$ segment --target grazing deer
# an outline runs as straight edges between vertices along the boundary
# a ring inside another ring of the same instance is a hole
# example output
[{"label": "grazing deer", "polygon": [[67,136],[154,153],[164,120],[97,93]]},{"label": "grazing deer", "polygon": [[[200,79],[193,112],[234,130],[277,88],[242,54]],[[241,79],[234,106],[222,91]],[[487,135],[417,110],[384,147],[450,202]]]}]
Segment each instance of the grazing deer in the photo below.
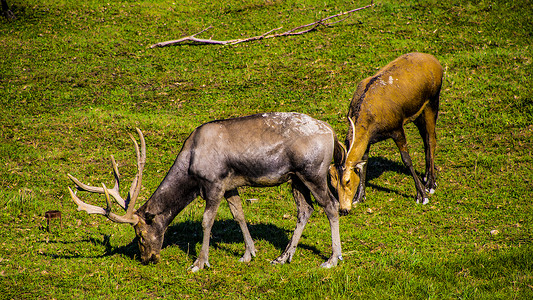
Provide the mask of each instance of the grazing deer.
[{"label": "grazing deer", "polygon": [[[137,128],[141,143],[141,150],[133,137],[137,155],[138,171],[126,199],[121,198],[119,191],[119,174],[116,161],[112,158],[115,181],[114,189],[87,186],[69,174],[70,179],[74,182],[79,190],[105,194],[108,208],[90,205],[80,200],[69,187],[70,195],[80,210],[93,214],[102,214],[114,222],[132,224],[138,237],[142,263],[158,263],[165,231],[174,217],[198,196],[206,200],[206,205],[202,223],[203,231],[202,247],[198,257],[190,269],[194,272],[209,266],[208,257],[211,229],[222,197],[226,198],[233,216],[240,226],[244,237],[245,251],[240,261],[249,262],[256,251],[246,224],[237,188],[243,186],[275,186],[290,180],[298,212],[296,228],[286,250],[271,263],[280,264],[291,261],[304,228],[313,210],[311,194],[324,210],[330,223],[333,254],[321,267],[334,267],[342,259],[339,229],[338,203],[328,188],[328,169],[338,140],[332,128],[326,123],[298,113],[265,113],[238,118],[215,121],[204,124],[194,130],[185,142],[173,165],[164,179],[146,203],[135,211],[134,206],[141,187],[142,174],[146,157],[146,147],[142,132]],[[127,212],[123,216],[112,213],[110,195]]]},{"label": "grazing deer", "polygon": [[[373,76],[365,79],[359,83],[350,104],[348,115],[350,126],[345,143],[348,149],[343,157],[343,162],[330,168],[331,184],[336,187],[340,203],[340,214],[346,214],[351,210],[352,204],[362,201],[365,197],[365,181],[368,156],[371,144],[390,138],[394,140],[399,149],[403,163],[409,169],[414,180],[417,192],[415,202],[425,204],[429,202],[425,189],[432,195],[436,187],[434,156],[436,145],[436,136],[435,131],[443,73],[443,69],[437,59],[431,55],[420,53],[410,53],[401,56],[384,67]],[[426,162],[425,187],[416,174],[409,155],[403,125],[411,121],[415,123],[424,141]]]}]

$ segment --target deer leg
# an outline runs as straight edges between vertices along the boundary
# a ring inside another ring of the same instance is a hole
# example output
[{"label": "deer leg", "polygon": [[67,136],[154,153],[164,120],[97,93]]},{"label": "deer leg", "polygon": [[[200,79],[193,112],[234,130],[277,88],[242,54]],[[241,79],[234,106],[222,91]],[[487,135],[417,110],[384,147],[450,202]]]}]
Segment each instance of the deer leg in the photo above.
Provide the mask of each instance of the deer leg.
[{"label": "deer leg", "polygon": [[203,216],[202,224],[203,232],[203,236],[202,245],[200,253],[198,257],[191,267],[189,268],[192,272],[196,272],[204,268],[204,266],[210,267],[208,259],[209,255],[209,247],[210,241],[211,231],[215,218],[218,209],[221,202],[221,194],[219,198],[213,197],[207,197],[206,202],[206,207]]},{"label": "deer leg", "polygon": [[338,210],[334,208],[333,202],[323,208],[328,218],[330,224],[332,245],[332,254],[329,259],[325,262],[321,264],[321,267],[326,268],[330,268],[336,266],[338,262],[343,260],[342,255],[340,236],[339,229],[339,217]]},{"label": "deer leg", "polygon": [[402,128],[393,134],[393,138],[396,144],[400,151],[401,157],[404,164],[409,170],[414,180],[417,191],[416,202],[422,204],[426,204],[430,202],[426,195],[424,186],[420,180],[412,164],[411,158],[408,151],[407,143],[405,134]]},{"label": "deer leg", "polygon": [[430,107],[427,107],[424,111],[415,121],[415,123],[424,142],[426,166],[425,179],[424,177],[426,191],[427,191],[431,194],[435,193],[436,185],[436,178],[434,160],[436,145],[436,134],[435,130],[437,113]]},{"label": "deer leg", "polygon": [[292,185],[293,195],[295,199],[298,211],[297,216],[297,224],[290,241],[283,253],[277,258],[270,263],[274,264],[282,264],[286,262],[291,262],[304,228],[309,218],[314,210],[311,204],[311,200],[310,193],[309,189],[301,182],[301,180],[294,176],[292,180]]},{"label": "deer leg", "polygon": [[342,261],[342,256],[340,235],[339,224],[339,213],[335,203],[336,201],[327,191],[327,187],[321,188],[317,185],[309,184],[309,188],[318,203],[323,209],[327,216],[330,224],[332,244],[332,254],[329,259],[325,262],[320,265],[324,268],[329,268],[333,267],[337,265],[339,261]]},{"label": "deer leg", "polygon": [[256,251],[253,240],[249,232],[245,219],[242,207],[242,201],[239,195],[237,189],[226,192],[225,196],[229,205],[232,214],[234,218],[238,223],[240,227],[243,234],[245,245],[245,253],[239,261],[242,262],[247,262],[251,261],[252,257],[256,257]]},{"label": "deer leg", "polygon": [[369,145],[366,150],[362,158],[362,161],[366,162],[363,166],[359,174],[360,179],[356,196],[352,202],[352,204],[360,203],[364,201],[366,198],[366,194],[365,190],[366,184],[366,176],[367,170],[370,145]]}]

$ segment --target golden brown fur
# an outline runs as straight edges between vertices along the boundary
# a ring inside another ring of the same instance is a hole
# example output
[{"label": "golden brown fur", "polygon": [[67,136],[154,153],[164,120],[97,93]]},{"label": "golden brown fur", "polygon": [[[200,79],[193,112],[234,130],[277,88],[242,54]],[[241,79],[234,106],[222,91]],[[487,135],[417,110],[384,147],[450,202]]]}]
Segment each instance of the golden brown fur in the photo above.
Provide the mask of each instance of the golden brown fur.
[{"label": "golden brown fur", "polygon": [[360,202],[365,196],[364,190],[366,171],[366,164],[370,145],[385,139],[392,138],[396,143],[400,151],[404,163],[410,170],[417,188],[417,194],[416,201],[420,203],[428,203],[424,187],[414,170],[408,152],[403,125],[414,120],[424,141],[426,156],[426,188],[431,192],[435,190],[434,153],[436,145],[435,128],[439,103],[439,96],[442,83],[443,70],[437,59],[431,55],[420,53],[410,53],[401,56],[385,66],[374,75],[363,80],[359,83],[350,104],[348,116],[354,123],[349,130],[345,143],[348,148],[345,163],[341,166],[331,170],[332,184],[337,186],[341,210],[347,213],[351,208],[352,202]]}]

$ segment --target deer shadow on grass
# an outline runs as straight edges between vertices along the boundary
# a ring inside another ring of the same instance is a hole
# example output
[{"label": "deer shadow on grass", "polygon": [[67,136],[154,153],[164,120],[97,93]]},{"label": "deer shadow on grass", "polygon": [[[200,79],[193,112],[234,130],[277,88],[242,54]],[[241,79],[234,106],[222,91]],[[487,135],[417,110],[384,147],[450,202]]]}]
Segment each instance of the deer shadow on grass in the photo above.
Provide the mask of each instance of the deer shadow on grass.
[{"label": "deer shadow on grass", "polygon": [[[196,258],[198,254],[196,250],[198,245],[202,243],[203,234],[201,221],[185,221],[169,226],[164,238],[163,248],[177,246],[191,258]],[[237,261],[243,255],[245,250],[243,234],[237,222],[231,218],[224,220],[216,220],[212,228],[210,242],[210,249],[220,249],[231,253]],[[247,224],[251,236],[255,243],[261,240],[266,241],[279,250],[279,255],[286,248],[293,233],[294,228],[288,229],[281,228],[276,225],[269,223],[260,223],[258,224]],[[326,259],[328,258],[319,250],[316,247],[301,243],[299,243],[298,248],[307,250]],[[234,244],[237,243],[242,244],[242,248],[235,250],[231,250],[224,244]]]},{"label": "deer shadow on grass", "polygon": [[[393,193],[401,196],[407,198],[412,198],[413,195],[401,192],[397,189],[393,189],[370,182],[378,178],[388,171],[394,172],[400,174],[402,174],[411,179],[409,184],[414,185],[411,174],[409,170],[402,162],[394,161],[379,156],[377,157],[369,157],[368,161],[366,181],[366,187],[372,187],[373,189],[389,193]],[[423,174],[417,171],[417,175],[419,178],[423,178]]]},{"label": "deer shadow on grass", "polygon": [[[196,250],[197,246],[202,243],[203,234],[201,221],[184,221],[170,226],[166,232],[163,249],[170,246],[177,246],[190,257],[196,257],[198,254]],[[218,220],[214,223],[211,234],[210,243],[210,249],[220,249],[231,252],[237,260],[244,254],[244,239],[240,228],[235,220],[230,219]],[[292,234],[292,229],[284,229],[270,223],[260,223],[258,224],[248,224],[248,228],[255,243],[260,240],[266,241],[282,252],[289,242],[289,239]],[[235,250],[230,250],[223,244],[234,244],[237,243],[243,243],[242,248]],[[317,253],[321,252],[314,247],[303,245],[301,244],[297,246],[301,248],[306,248]]]},{"label": "deer shadow on grass", "polygon": [[[169,226],[165,234],[162,250],[168,247],[177,246],[192,259],[196,258],[198,254],[196,250],[198,244],[201,244],[203,235],[201,221],[186,221],[176,223]],[[244,239],[238,223],[232,219],[216,220],[212,229],[210,243],[210,249],[221,249],[228,252],[235,256],[236,262],[244,253]],[[133,260],[139,260],[140,254],[138,247],[138,240],[136,236],[130,243],[120,246],[113,246],[111,243],[111,235],[103,234],[101,239],[96,237],[90,237],[76,242],[86,242],[96,245],[103,246],[105,249],[103,254],[89,256],[81,254],[65,255],[53,253],[41,253],[41,255],[48,256],[54,259],[63,258],[63,259],[82,258],[98,258],[116,255],[121,255],[129,258]],[[254,243],[260,240],[267,241],[282,252],[289,242],[293,229],[285,229],[269,223],[262,223],[258,224],[247,224]],[[314,246],[299,243],[298,248],[310,251],[326,260],[328,258],[323,253]],[[236,250],[231,250],[223,244],[234,244],[237,243],[243,243],[242,249]],[[46,243],[58,243],[71,244],[75,242],[50,241]]]},{"label": "deer shadow on grass", "polygon": [[137,243],[135,239],[127,245],[122,246],[118,247],[114,247],[111,243],[111,234],[102,234],[101,239],[93,235],[79,240],[71,241],[65,241],[58,239],[52,240],[48,239],[36,241],[37,243],[50,244],[54,244],[71,245],[85,243],[89,243],[95,245],[103,246],[105,249],[103,254],[95,255],[84,255],[79,253],[73,254],[62,254],[43,252],[39,252],[40,255],[49,257],[53,259],[64,259],[87,258],[97,258],[102,257],[111,256],[115,254],[121,254],[131,258],[135,258],[139,253],[137,247]]}]

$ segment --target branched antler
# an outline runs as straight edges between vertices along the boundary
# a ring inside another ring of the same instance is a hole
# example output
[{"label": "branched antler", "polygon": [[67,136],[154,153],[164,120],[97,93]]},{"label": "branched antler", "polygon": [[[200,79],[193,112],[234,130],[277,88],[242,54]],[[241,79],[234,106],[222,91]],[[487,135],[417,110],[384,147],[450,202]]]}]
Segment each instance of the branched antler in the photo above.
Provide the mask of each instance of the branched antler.
[{"label": "branched antler", "polygon": [[224,40],[202,39],[195,37],[198,35],[212,28],[212,25],[195,34],[176,40],[161,42],[151,45],[150,48],[163,47],[188,42],[192,42],[202,44],[220,44],[218,45],[236,44],[258,40],[286,36],[301,35],[314,30],[319,26],[323,26],[327,27],[334,24],[341,22],[347,19],[348,17],[335,22],[327,23],[325,21],[342,16],[350,14],[354,12],[368,8],[374,5],[373,0],[372,0],[370,4],[362,7],[330,16],[308,24],[299,26],[282,33],[271,34],[272,32],[280,30],[282,27],[271,30],[261,35],[242,39]]},{"label": "branched antler", "polygon": [[[137,129],[141,144],[140,149],[138,143],[130,133],[130,137],[134,143],[137,156],[137,167],[138,171],[133,181],[126,199],[122,198],[119,193],[120,179],[120,174],[118,170],[118,166],[113,156],[111,158],[115,182],[113,189],[108,189],[103,183],[101,187],[90,186],[81,182],[70,174],[66,174],[76,185],[77,190],[101,194],[104,194],[107,202],[107,208],[104,208],[86,203],[79,199],[74,191],[68,187],[72,200],[78,205],[78,211],[85,211],[90,214],[100,214],[107,217],[114,222],[123,223],[137,224],[138,218],[135,214],[135,203],[141,189],[142,175],[146,159],[146,145],[141,129]],[[110,195],[126,212],[124,216],[117,215],[111,212],[111,204]]]}]

